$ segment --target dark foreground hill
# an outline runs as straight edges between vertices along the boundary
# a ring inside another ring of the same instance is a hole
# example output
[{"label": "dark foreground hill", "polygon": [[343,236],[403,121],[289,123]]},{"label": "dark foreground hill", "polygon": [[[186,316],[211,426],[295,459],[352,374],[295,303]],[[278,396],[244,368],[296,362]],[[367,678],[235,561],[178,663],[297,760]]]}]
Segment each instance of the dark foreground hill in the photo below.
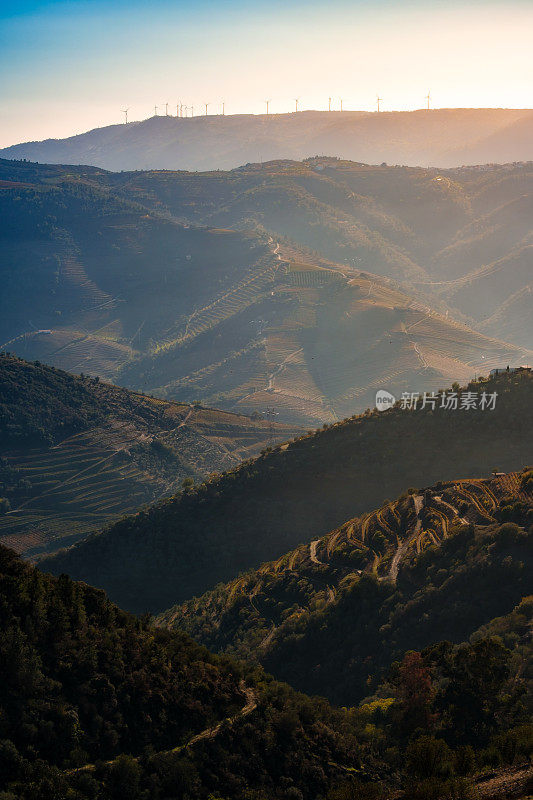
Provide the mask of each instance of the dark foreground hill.
[{"label": "dark foreground hill", "polygon": [[[325,701],[307,699],[259,672],[213,656],[184,635],[159,631],[113,607],[103,593],[63,577],[56,580],[22,564],[13,552],[0,546],[0,642],[2,730],[0,736],[0,790],[2,797],[47,800],[63,798],[185,799],[215,797],[248,798],[253,790],[266,792],[255,797],[321,797],[347,770],[371,771],[372,758],[362,770],[362,748],[356,743],[354,722],[346,712],[332,710]],[[292,786],[297,794],[285,793]]]},{"label": "dark foreground hill", "polygon": [[457,480],[410,492],[370,513],[346,522],[337,530],[278,559],[159,616],[158,624],[185,630],[209,648],[258,661],[278,677],[307,692],[323,694],[333,701],[347,706],[364,698],[393,661],[400,659],[405,651],[427,647],[441,640],[457,643],[470,638],[480,626],[488,625],[493,618],[509,614],[533,589],[533,469],[489,479]]},{"label": "dark foreground hill", "polygon": [[[117,609],[101,592],[63,576],[54,579],[22,563],[13,552],[0,546],[0,703],[2,725],[0,736],[0,790],[3,800],[214,800],[419,800],[472,799],[474,782],[486,778],[525,789],[532,773],[523,762],[531,751],[531,725],[527,726],[530,689],[527,667],[532,647],[526,632],[532,604],[526,601],[504,617],[493,620],[471,641],[454,646],[444,642],[425,650],[407,652],[367,701],[352,709],[335,710],[323,699],[306,697],[264,675],[261,669],[213,656],[182,633],[158,629]],[[501,530],[497,544],[517,539],[517,533]]]},{"label": "dark foreground hill", "polygon": [[0,354],[0,542],[26,555],[53,550],[79,539],[86,531],[98,529],[110,521],[178,490],[184,480],[193,483],[212,473],[232,468],[243,459],[257,454],[266,446],[295,434],[294,428],[272,422],[204,408],[199,405],[170,403],[125,390],[86,376],[77,376],[37,363],[29,363],[16,357]]},{"label": "dark foreground hill", "polygon": [[442,167],[471,164],[532,160],[533,154],[531,147],[532,111],[525,109],[439,109],[430,111],[372,113],[307,111],[295,114],[200,116],[188,119],[156,117],[127,125],[116,125],[93,130],[67,139],[19,144],[0,150],[1,157],[53,163],[88,164],[114,170],[157,169],[230,169],[246,162],[284,158],[302,159],[322,152],[368,163],[395,163],[424,166],[430,164]]},{"label": "dark foreground hill", "polygon": [[400,408],[361,415],[280,446],[241,467],[124,520],[75,547],[43,562],[43,567],[57,574],[64,572],[105,589],[113,599],[128,609],[161,611],[265,561],[276,558],[301,543],[321,537],[355,515],[370,510],[404,490],[406,485],[419,486],[460,477],[486,477],[492,469],[515,470],[531,462],[531,431],[533,427],[533,375],[522,371],[471,384],[466,391],[499,395],[494,409],[451,410],[429,405],[412,410]]}]

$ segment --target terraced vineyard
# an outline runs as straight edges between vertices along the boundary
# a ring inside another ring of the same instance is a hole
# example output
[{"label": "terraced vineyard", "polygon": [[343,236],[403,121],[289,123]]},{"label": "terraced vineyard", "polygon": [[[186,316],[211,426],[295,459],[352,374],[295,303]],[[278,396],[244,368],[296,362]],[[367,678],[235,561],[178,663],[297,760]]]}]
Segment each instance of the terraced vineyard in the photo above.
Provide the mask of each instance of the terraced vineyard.
[{"label": "terraced vineyard", "polygon": [[419,490],[411,489],[395,501],[386,503],[376,510],[352,519],[325,536],[302,545],[279,558],[159,615],[158,623],[166,627],[184,629],[213,649],[260,661],[272,669],[275,663],[280,675],[280,651],[287,659],[291,643],[304,636],[331,629],[341,611],[346,615],[350,597],[357,597],[372,580],[375,587],[370,593],[398,598],[408,584],[410,571],[422,570],[417,564],[430,564],[442,548],[451,550],[470,538],[475,530],[481,541],[505,520],[517,520],[526,530],[533,520],[533,473],[532,469],[519,473],[502,474],[489,479],[462,479]]},{"label": "terraced vineyard", "polygon": [[[521,165],[480,175],[461,169],[440,175],[438,171],[367,166],[319,157],[305,162],[274,162],[225,173],[147,173],[111,175],[99,170],[0,162],[0,175],[8,179],[0,194],[4,214],[8,292],[0,313],[0,348],[72,371],[93,375],[170,400],[202,403],[242,414],[268,413],[293,425],[316,427],[374,407],[376,389],[383,388],[397,396],[404,391],[430,391],[489,372],[490,368],[533,363],[528,302],[530,204],[516,188],[530,185],[530,168]],[[522,333],[510,343],[492,337],[515,331],[518,314]],[[484,263],[492,253],[501,255],[496,266]],[[480,240],[470,238],[479,227]]]},{"label": "terraced vineyard", "polygon": [[[232,468],[243,459],[255,455],[262,447],[293,434],[295,430],[261,418],[254,421],[246,417],[195,406],[169,403],[108,385],[67,375],[73,386],[80,384],[100,411],[99,424],[89,424],[82,431],[66,436],[56,435],[52,444],[27,442],[17,446],[16,440],[3,450],[0,468],[0,493],[10,500],[11,510],[0,518],[0,543],[27,555],[49,552],[78,540],[92,530],[100,528],[116,518],[178,491],[184,479],[202,480],[208,474]],[[33,370],[24,362],[3,356],[0,360],[0,400],[6,403],[6,419],[10,419],[9,403],[14,400],[12,387],[18,380],[21,387],[28,387],[28,380],[54,404],[56,370],[41,367]],[[38,413],[38,409],[27,408],[25,413]],[[67,402],[80,403],[67,394]]]}]

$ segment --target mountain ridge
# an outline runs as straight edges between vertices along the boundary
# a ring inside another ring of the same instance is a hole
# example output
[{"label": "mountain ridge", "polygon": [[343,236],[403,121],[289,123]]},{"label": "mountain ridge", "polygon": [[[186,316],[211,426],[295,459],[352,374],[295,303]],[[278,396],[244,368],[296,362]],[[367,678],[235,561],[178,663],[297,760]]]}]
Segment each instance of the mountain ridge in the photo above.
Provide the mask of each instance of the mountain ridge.
[{"label": "mountain ridge", "polygon": [[531,160],[530,137],[533,115],[530,109],[438,109],[430,111],[388,112],[335,112],[307,111],[291,114],[213,116],[188,118],[153,117],[143,121],[97,129],[65,139],[15,145],[0,150],[0,157],[24,158],[52,163],[84,163],[116,170],[164,168],[206,169],[233,168],[244,162],[290,157],[300,159],[326,152],[346,158],[373,163],[389,162],[425,166],[429,164],[442,167],[499,161],[504,153],[507,161]]}]

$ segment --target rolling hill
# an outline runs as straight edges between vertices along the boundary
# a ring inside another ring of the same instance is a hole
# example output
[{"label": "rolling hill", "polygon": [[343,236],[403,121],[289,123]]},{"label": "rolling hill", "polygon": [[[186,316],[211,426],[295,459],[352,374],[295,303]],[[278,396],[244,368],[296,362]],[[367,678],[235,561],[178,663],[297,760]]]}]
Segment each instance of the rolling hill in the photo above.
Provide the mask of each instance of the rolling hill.
[{"label": "rolling hill", "polygon": [[[531,181],[527,165],[487,172],[468,170],[452,177],[425,170],[368,167],[327,158],[304,163],[285,162],[208,174],[154,173],[110,174],[94,168],[58,167],[6,161],[0,162],[4,287],[0,328],[2,348],[76,372],[80,371],[169,399],[190,402],[196,400],[237,413],[268,413],[295,425],[316,426],[373,406],[377,387],[398,393],[435,388],[507,365],[532,362],[528,256],[528,204],[517,197]],[[472,218],[478,219],[494,250],[493,222],[501,227],[503,260],[497,270],[482,263],[485,250],[467,251]],[[443,255],[453,239],[458,260]],[[499,332],[521,342],[511,345],[496,337]],[[523,209],[521,213],[497,211],[504,205]],[[505,281],[507,263],[514,279]]]},{"label": "rolling hill", "polygon": [[105,127],[62,140],[50,140],[13,145],[0,151],[0,157],[54,163],[88,164],[112,170],[159,169],[230,169],[246,162],[284,158],[302,159],[320,153],[334,154],[344,158],[371,163],[397,163],[417,166],[436,165],[442,167],[495,162],[531,161],[533,154],[531,149],[532,111],[527,109],[439,109],[430,111],[369,113],[365,112],[331,112],[309,111],[293,114],[202,116],[185,119],[158,116],[141,122]]},{"label": "rolling hill", "polygon": [[12,551],[0,546],[0,660],[3,678],[0,693],[3,712],[0,788],[5,797],[30,798],[115,798],[121,794],[133,800],[149,797],[230,797],[245,800],[253,789],[276,794],[278,784],[297,787],[299,797],[311,799],[318,788],[324,795],[349,769],[376,780],[376,761],[369,752],[362,765],[364,748],[356,742],[354,722],[348,713],[303,696],[254,669],[212,656],[183,634],[170,634],[151,628],[145,621],[129,616],[110,603],[103,593],[65,578],[53,579],[22,563]]},{"label": "rolling hill", "polygon": [[179,490],[183,481],[201,481],[209,474],[229,469],[269,445],[294,435],[295,429],[269,420],[255,419],[193,405],[170,403],[119,388],[95,379],[72,375],[38,363],[33,364],[0,353],[0,495],[4,504],[0,518],[0,543],[28,556],[53,551],[122,516]]},{"label": "rolling hill", "polygon": [[503,374],[468,386],[465,391],[498,395],[494,410],[449,410],[436,403],[410,410],[397,406],[385,412],[368,412],[279,446],[231,471],[125,520],[71,548],[41,562],[43,568],[57,574],[64,573],[105,589],[112,599],[135,611],[160,611],[201,593],[267,560],[278,558],[299,544],[314,541],[358,514],[368,512],[406,488],[464,477],[485,478],[492,469],[515,470],[532,461],[531,446],[533,378],[531,372]]},{"label": "rolling hill", "polygon": [[410,492],[360,517],[348,520],[338,529],[201,596],[159,615],[158,624],[184,630],[213,650],[261,662],[274,675],[311,694],[319,694],[345,706],[360,701],[379,680],[379,675],[407,650],[419,650],[444,640],[457,643],[470,638],[480,626],[512,611],[532,590],[533,474],[533,470],[489,479],[461,479]]},{"label": "rolling hill", "polygon": [[[113,605],[102,592],[64,576],[55,579],[27,565],[0,544],[0,646],[2,724],[0,790],[6,798],[49,800],[68,797],[74,800],[167,798],[303,800],[363,798],[367,800],[411,800],[428,796],[472,798],[475,784],[485,800],[507,796],[510,787],[524,796],[533,771],[524,761],[530,752],[531,734],[526,705],[531,699],[530,673],[525,672],[532,648],[527,630],[531,615],[530,598],[505,615],[491,620],[470,641],[455,645],[443,641],[420,652],[407,652],[363,703],[349,709],[332,708],[324,699],[307,697],[272,679],[260,667],[212,655],[183,633],[154,628],[146,618],[134,618]],[[521,535],[517,526],[503,526],[493,533],[493,558],[510,549],[519,552]]]}]

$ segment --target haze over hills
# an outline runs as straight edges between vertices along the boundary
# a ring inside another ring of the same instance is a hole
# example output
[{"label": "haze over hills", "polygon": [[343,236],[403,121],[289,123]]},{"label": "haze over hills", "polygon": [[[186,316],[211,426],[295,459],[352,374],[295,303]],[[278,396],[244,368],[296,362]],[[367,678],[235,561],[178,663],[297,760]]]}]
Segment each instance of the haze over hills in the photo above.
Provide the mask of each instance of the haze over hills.
[{"label": "haze over hills", "polygon": [[196,482],[210,474],[232,468],[243,459],[258,454],[262,448],[294,435],[295,429],[277,423],[204,408],[198,405],[179,405],[134,393],[91,378],[74,376],[52,368],[0,354],[0,440],[2,444],[0,467],[0,543],[28,556],[53,551],[77,540],[123,515],[178,491],[183,481]]},{"label": "haze over hills", "polygon": [[533,111],[525,109],[438,109],[430,111],[372,113],[355,111],[337,112],[307,111],[289,114],[214,116],[186,118],[154,117],[141,122],[105,127],[62,140],[48,140],[14,145],[0,150],[0,157],[60,164],[88,164],[112,170],[155,169],[231,169],[244,163],[283,158],[301,159],[319,154],[329,154],[366,163],[387,163],[423,166],[455,167],[464,164],[523,161],[532,160]]},{"label": "haze over hills", "polygon": [[280,556],[300,544],[321,537],[355,515],[369,511],[410,486],[421,486],[458,477],[486,477],[494,467],[511,472],[532,461],[531,445],[533,377],[528,371],[471,384],[468,391],[498,393],[495,410],[448,410],[438,407],[404,411],[399,405],[392,410],[362,415],[280,446],[234,470],[127,519],[42,563],[43,568],[57,574],[64,572],[106,590],[111,598],[130,610],[158,612],[232,578],[240,572]]},{"label": "haze over hills", "polygon": [[[380,673],[409,649],[419,650],[441,640],[461,642],[495,617],[507,614],[533,591],[532,571],[533,517],[533,470],[487,479],[460,479],[424,489],[411,489],[398,499],[343,524],[340,528],[232,581],[157,616],[158,624],[185,631],[211,649],[260,662],[274,675],[311,694],[324,695],[337,704],[350,705],[362,699],[380,680]],[[500,525],[513,521],[503,532]]]},{"label": "haze over hills", "polygon": [[[315,159],[305,163],[285,162],[251,166],[228,173],[106,173],[95,168],[59,167],[4,161],[0,165],[4,287],[0,328],[3,348],[70,370],[100,376],[126,386],[186,402],[197,400],[243,414],[271,412],[294,425],[316,425],[343,417],[373,405],[377,387],[395,392],[435,389],[508,364],[531,363],[530,222],[527,193],[532,181],[529,166],[440,172],[414,169],[377,168],[329,159]],[[439,227],[429,224],[438,215]]]}]

